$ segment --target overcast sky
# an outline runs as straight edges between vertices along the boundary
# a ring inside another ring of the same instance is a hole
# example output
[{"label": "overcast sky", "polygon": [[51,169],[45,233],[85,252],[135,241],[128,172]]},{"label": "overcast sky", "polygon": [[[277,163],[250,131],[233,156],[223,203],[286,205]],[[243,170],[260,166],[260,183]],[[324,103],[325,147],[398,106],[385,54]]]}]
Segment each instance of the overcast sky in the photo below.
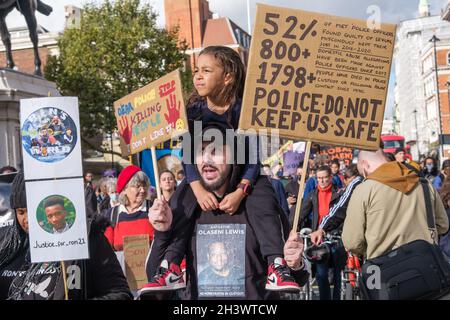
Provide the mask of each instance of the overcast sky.
[{"label": "overcast sky", "polygon": [[[248,1],[250,9],[250,15],[251,25],[253,25],[253,20],[255,15],[256,3],[260,3],[284,7],[301,9],[323,13],[366,20],[370,15],[367,11],[369,7],[374,5],[380,7],[381,17],[381,22],[398,23],[404,20],[411,19],[418,17],[418,8],[419,0],[209,0],[210,10],[222,16],[226,16],[230,18],[244,29],[248,31],[247,14],[246,6]],[[80,0],[42,0],[46,3],[52,6],[54,10],[52,14],[48,17],[38,14],[37,18],[39,24],[51,31],[62,31],[64,26],[64,5],[71,4],[81,7],[84,4],[92,1]],[[158,25],[164,27],[164,0],[141,0],[142,3],[149,3],[159,15],[158,20]],[[16,10],[7,17],[7,23],[9,27],[25,26],[25,21],[21,15]],[[432,15],[440,14],[441,10],[446,6],[448,0],[429,0]],[[390,82],[386,116],[392,115],[393,95],[393,88],[395,80],[392,72]],[[98,3],[104,2],[101,0],[92,0]]]},{"label": "overcast sky", "polygon": [[[418,6],[419,0],[248,0],[250,7],[250,15],[252,25],[255,13],[256,3],[261,3],[284,7],[295,8],[342,16],[355,18],[366,19],[369,15],[366,11],[369,6],[374,5],[378,6],[381,11],[381,22],[397,23],[403,20],[414,18],[418,16]],[[222,16],[227,16],[247,31],[247,13],[246,8],[247,0],[209,0],[210,10]],[[52,31],[62,31],[64,24],[64,5],[71,4],[81,7],[84,4],[91,1],[81,0],[42,0],[46,3],[52,6],[55,11],[48,17],[38,14],[37,18],[39,23],[46,28]],[[150,3],[157,13],[159,13],[158,24],[164,26],[164,0],[141,0],[142,3]],[[13,12],[7,19],[8,25],[12,27],[25,25],[25,21],[19,12]],[[447,2],[447,0],[429,0],[432,14],[439,14]],[[93,0],[97,3],[101,3],[103,0]]]}]

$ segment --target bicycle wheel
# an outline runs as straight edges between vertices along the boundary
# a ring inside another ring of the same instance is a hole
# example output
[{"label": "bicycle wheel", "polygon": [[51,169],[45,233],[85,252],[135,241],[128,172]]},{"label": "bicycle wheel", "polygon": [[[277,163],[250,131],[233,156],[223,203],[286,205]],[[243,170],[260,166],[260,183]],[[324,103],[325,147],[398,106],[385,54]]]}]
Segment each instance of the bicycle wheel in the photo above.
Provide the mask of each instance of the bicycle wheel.
[{"label": "bicycle wheel", "polygon": [[348,282],[345,283],[344,294],[344,299],[347,300],[355,300],[354,291],[354,289],[352,285]]}]

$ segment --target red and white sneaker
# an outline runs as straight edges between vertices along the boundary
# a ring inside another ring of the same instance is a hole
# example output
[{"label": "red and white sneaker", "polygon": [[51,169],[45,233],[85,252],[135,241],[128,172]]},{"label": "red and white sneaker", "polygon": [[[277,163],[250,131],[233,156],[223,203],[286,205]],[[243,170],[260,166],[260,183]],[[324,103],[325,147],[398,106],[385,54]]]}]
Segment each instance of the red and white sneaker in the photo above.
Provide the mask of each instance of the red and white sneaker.
[{"label": "red and white sneaker", "polygon": [[289,267],[286,264],[285,260],[281,258],[276,258],[273,263],[269,266],[267,279],[266,286],[266,290],[275,291],[299,291],[300,289],[299,285],[295,281],[293,277],[291,276]]},{"label": "red and white sneaker", "polygon": [[141,294],[148,292],[165,291],[176,290],[181,289],[186,287],[185,283],[183,279],[183,274],[181,271],[179,266],[173,263],[170,263],[170,268],[167,260],[163,260],[159,268],[157,273],[150,282],[143,287],[138,293]]}]

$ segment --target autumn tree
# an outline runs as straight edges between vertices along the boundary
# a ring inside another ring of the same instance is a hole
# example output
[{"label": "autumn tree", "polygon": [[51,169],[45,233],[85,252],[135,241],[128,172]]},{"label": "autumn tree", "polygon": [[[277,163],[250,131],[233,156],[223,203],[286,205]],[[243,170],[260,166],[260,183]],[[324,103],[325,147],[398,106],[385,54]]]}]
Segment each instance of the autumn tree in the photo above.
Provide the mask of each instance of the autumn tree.
[{"label": "autumn tree", "polygon": [[[113,102],[173,70],[183,66],[185,59],[184,51],[186,47],[185,43],[180,44],[177,39],[177,30],[167,30],[157,27],[156,22],[157,15],[148,4],[141,5],[139,0],[117,0],[112,3],[106,0],[100,5],[91,3],[84,6],[79,28],[66,29],[59,39],[60,56],[49,58],[45,70],[46,78],[55,82],[62,95],[67,96],[79,96],[81,129],[82,137],[92,137],[105,132],[110,132],[111,127],[115,128],[116,124],[113,111]],[[189,91],[190,75],[185,73],[181,75]]]}]

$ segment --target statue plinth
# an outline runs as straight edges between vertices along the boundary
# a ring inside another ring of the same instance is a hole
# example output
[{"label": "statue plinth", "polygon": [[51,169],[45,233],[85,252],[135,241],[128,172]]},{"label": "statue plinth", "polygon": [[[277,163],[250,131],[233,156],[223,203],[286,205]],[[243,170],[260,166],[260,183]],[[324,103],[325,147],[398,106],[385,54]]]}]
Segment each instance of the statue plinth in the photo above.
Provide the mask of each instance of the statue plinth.
[{"label": "statue plinth", "polygon": [[41,77],[12,70],[0,68],[0,161],[0,167],[7,165],[11,165],[18,168],[22,161],[22,155],[20,135],[20,120],[19,115],[21,99],[52,96],[61,96],[56,87],[56,84]]}]

